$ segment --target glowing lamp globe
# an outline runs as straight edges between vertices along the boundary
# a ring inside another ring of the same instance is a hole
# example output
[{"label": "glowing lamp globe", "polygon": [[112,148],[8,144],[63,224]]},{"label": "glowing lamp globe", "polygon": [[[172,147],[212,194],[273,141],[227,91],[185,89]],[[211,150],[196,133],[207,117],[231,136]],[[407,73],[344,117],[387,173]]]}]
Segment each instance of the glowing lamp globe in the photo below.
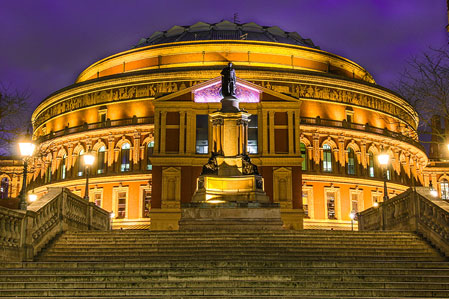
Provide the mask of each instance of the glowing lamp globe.
[{"label": "glowing lamp globe", "polygon": [[29,194],[28,196],[28,200],[29,202],[33,202],[37,200],[37,195],[32,193],[33,194]]},{"label": "glowing lamp globe", "polygon": [[88,153],[84,155],[83,156],[84,162],[86,166],[92,166],[94,162],[95,158],[92,154]]},{"label": "glowing lamp globe", "polygon": [[384,153],[379,154],[378,156],[378,160],[380,165],[384,166],[388,165],[389,161],[389,155],[383,152]]},{"label": "glowing lamp globe", "polygon": [[350,219],[353,220],[355,219],[356,215],[356,213],[352,211],[349,215]]},{"label": "glowing lamp globe", "polygon": [[19,142],[19,148],[21,156],[26,157],[31,157],[33,154],[35,147],[35,146],[33,143],[25,141],[21,142]]},{"label": "glowing lamp globe", "polygon": [[432,187],[430,189],[430,195],[434,197],[438,197],[438,191]]},{"label": "glowing lamp globe", "polygon": [[377,201],[373,203],[373,207],[377,208],[379,205],[379,203]]}]

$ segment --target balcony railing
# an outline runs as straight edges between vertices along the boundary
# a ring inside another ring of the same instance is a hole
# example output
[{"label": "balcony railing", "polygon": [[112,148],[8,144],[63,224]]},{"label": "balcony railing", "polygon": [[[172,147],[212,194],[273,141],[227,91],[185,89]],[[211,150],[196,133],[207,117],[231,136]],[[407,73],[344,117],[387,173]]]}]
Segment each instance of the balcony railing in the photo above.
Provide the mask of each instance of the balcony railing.
[{"label": "balcony railing", "polygon": [[93,130],[105,128],[110,128],[131,125],[150,124],[154,124],[154,117],[153,116],[149,117],[136,117],[124,119],[116,120],[111,120],[109,119],[103,122],[98,122],[89,124],[85,123],[82,125],[69,128],[67,127],[64,129],[52,132],[46,135],[40,136],[37,140],[38,144],[39,143],[59,137],[71,134]]},{"label": "balcony railing", "polygon": [[377,134],[392,138],[401,141],[408,143],[424,151],[425,151],[424,146],[414,139],[396,132],[390,131],[386,129],[379,128],[371,126],[367,124],[362,124],[352,123],[345,121],[341,121],[317,118],[301,117],[301,125],[314,125],[326,127],[330,127],[341,128]]}]

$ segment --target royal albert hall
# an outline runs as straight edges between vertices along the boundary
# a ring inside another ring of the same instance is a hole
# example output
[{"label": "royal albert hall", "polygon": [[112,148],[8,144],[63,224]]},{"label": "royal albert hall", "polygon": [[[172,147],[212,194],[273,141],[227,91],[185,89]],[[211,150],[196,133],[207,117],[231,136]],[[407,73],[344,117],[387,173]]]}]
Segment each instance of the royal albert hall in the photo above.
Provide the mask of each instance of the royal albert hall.
[{"label": "royal albert hall", "polygon": [[81,73],[73,84],[55,92],[42,101],[32,114],[33,136],[37,149],[31,163],[28,190],[42,196],[51,187],[66,187],[84,198],[86,168],[81,157],[89,152],[95,155],[95,162],[89,171],[89,199],[112,213],[114,227],[131,228],[149,227],[156,230],[177,229],[182,204],[190,202],[195,191],[197,179],[215,146],[211,144],[212,126],[209,115],[220,108],[221,70],[230,62],[234,63],[237,79],[237,93],[242,108],[251,114],[247,130],[247,151],[263,178],[264,189],[271,201],[280,204],[282,218],[286,227],[295,227],[294,222],[304,217],[304,228],[350,229],[350,213],[364,210],[383,199],[383,170],[378,163],[377,156],[383,150],[390,154],[390,163],[386,170],[389,197],[402,192],[412,185],[424,184],[423,170],[429,159],[418,141],[417,128],[418,120],[416,111],[396,93],[376,84],[374,79],[363,67],[348,59],[322,50],[311,41],[294,32],[286,32],[278,27],[265,27],[254,23],[240,24],[224,21],[215,24],[199,22],[191,26],[175,26],[142,39],[132,49],[112,55],[92,64]]}]

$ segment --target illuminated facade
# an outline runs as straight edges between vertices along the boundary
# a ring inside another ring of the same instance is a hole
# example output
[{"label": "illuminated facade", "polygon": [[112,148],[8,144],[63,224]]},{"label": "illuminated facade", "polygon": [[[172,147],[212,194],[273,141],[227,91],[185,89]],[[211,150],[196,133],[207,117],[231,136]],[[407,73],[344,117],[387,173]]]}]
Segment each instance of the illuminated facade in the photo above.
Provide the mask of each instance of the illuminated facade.
[{"label": "illuminated facade", "polygon": [[310,41],[294,33],[285,32],[277,27],[264,27],[251,23],[241,25],[225,21],[215,24],[198,23],[189,27],[176,26],[165,32],[156,32],[149,39],[144,39],[133,49],[110,56],[91,65],[81,73],[74,84],[56,92],[45,99],[32,114],[33,136],[38,145],[29,180],[34,192],[42,195],[48,186],[65,186],[84,197],[85,170],[79,158],[89,150],[98,157],[91,173],[89,199],[115,213],[114,226],[151,225],[153,229],[177,229],[181,204],[191,200],[201,168],[208,160],[212,147],[212,126],[208,115],[219,108],[220,71],[230,60],[234,63],[238,78],[237,95],[242,101],[239,105],[252,115],[249,123],[247,148],[252,160],[258,167],[263,177],[265,190],[271,201],[280,203],[284,222],[292,210],[305,211],[304,228],[350,228],[350,212],[366,209],[383,197],[382,171],[377,164],[376,156],[383,147],[392,157],[388,171],[390,196],[400,193],[413,183],[423,183],[423,170],[429,160],[417,139],[417,115],[413,108],[395,93],[377,85],[366,70],[350,60],[321,50]]}]

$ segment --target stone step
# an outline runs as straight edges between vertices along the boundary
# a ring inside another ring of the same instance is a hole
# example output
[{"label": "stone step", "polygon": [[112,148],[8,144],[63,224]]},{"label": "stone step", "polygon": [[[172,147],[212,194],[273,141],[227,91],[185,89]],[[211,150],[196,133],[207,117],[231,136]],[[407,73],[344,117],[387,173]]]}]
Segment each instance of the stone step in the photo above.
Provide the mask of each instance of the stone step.
[{"label": "stone step", "polygon": [[145,234],[136,235],[116,234],[107,235],[99,234],[75,234],[65,235],[61,237],[62,239],[73,240],[80,239],[84,240],[93,239],[99,239],[103,238],[108,239],[135,239],[150,238],[160,240],[171,240],[181,237],[185,240],[208,239],[230,240],[235,239],[247,239],[251,240],[258,239],[282,240],[303,239],[336,239],[359,240],[373,239],[380,240],[405,240],[420,241],[419,237],[411,235],[398,236],[390,235],[327,235],[329,234],[322,235],[318,234],[302,235],[298,234],[284,235],[270,235],[256,234],[248,235],[228,234],[222,235],[224,236],[214,234],[192,235],[183,235],[175,233],[163,235],[159,235],[152,233]]},{"label": "stone step", "polygon": [[421,241],[396,241],[388,240],[384,241],[378,240],[362,240],[358,241],[354,240],[311,240],[301,239],[285,241],[267,240],[246,240],[248,239],[224,240],[201,239],[185,241],[187,240],[165,240],[143,239],[135,240],[131,239],[115,240],[103,240],[58,240],[57,244],[65,246],[76,245],[108,245],[125,244],[148,245],[180,245],[191,246],[197,244],[209,244],[213,245],[226,244],[232,245],[245,244],[262,245],[266,244],[271,245],[277,244],[282,245],[345,245],[356,245],[367,246],[371,245],[371,247],[375,241],[376,246],[426,246],[427,244]]},{"label": "stone step", "polygon": [[50,261],[26,262],[21,263],[13,262],[0,262],[0,269],[4,270],[9,269],[21,269],[25,270],[30,269],[60,269],[64,270],[73,269],[171,269],[178,269],[187,268],[191,269],[218,268],[271,268],[300,269],[307,268],[311,269],[334,268],[375,269],[432,269],[449,270],[449,263],[446,261],[423,261],[419,262],[403,260],[404,261],[386,261],[377,259],[366,261],[346,261],[324,260],[289,260],[284,261],[279,259],[268,261],[255,260],[237,261],[233,260],[221,261],[193,261],[195,260],[167,261],[158,259],[154,261],[133,262],[131,261],[102,261],[98,262],[78,261],[71,262],[67,261],[58,262]]},{"label": "stone step", "polygon": [[113,273],[100,273],[96,272],[86,273],[59,273],[51,275],[36,273],[34,275],[26,274],[18,274],[0,275],[0,282],[15,282],[26,283],[30,282],[35,283],[40,282],[44,283],[55,282],[161,282],[168,281],[172,282],[195,281],[250,281],[315,282],[371,282],[394,283],[398,282],[409,283],[449,283],[449,272],[445,275],[426,275],[422,273],[417,273],[417,275],[407,275],[399,273],[391,273],[385,272],[380,275],[374,275],[371,273],[346,273],[342,272],[333,274],[325,273],[295,274],[283,273],[283,270],[279,271],[252,271],[252,273],[243,274],[242,272],[249,272],[236,270],[232,271],[207,271],[201,272],[201,276],[196,272],[167,273],[158,271],[147,271],[146,273],[130,274],[125,271],[118,270]]},{"label": "stone step", "polygon": [[15,289],[3,289],[0,295],[2,297],[14,297],[19,296],[31,298],[34,297],[84,297],[93,296],[110,298],[113,296],[120,296],[128,298],[128,296],[223,296],[227,297],[234,296],[242,297],[243,296],[270,296],[274,297],[279,296],[321,296],[327,298],[338,298],[350,296],[358,298],[368,297],[378,297],[382,296],[387,297],[401,298],[408,297],[433,297],[449,298],[449,290],[415,290],[411,289],[361,288],[362,289],[344,288],[340,289],[306,288],[290,287],[292,288],[241,287],[223,288],[215,287],[203,288],[191,288],[138,288],[116,289],[101,288],[95,289],[72,289],[68,288],[62,289],[23,289],[19,291]]},{"label": "stone step", "polygon": [[347,248],[334,247],[328,248],[324,247],[308,247],[304,248],[300,246],[282,247],[247,247],[241,246],[237,247],[219,246],[205,246],[174,248],[169,246],[160,247],[156,246],[146,247],[123,247],[117,248],[113,247],[105,248],[100,248],[96,247],[90,248],[52,248],[45,253],[50,254],[61,254],[66,253],[87,254],[96,254],[109,253],[113,252],[119,254],[123,254],[127,253],[132,254],[137,252],[144,253],[154,253],[163,252],[169,254],[177,254],[183,252],[210,253],[211,252],[231,254],[238,254],[242,252],[249,252],[254,255],[262,255],[274,252],[302,253],[317,252],[325,254],[344,254],[365,253],[406,254],[413,253],[417,255],[440,255],[436,251],[431,248],[415,248],[411,249],[403,248],[380,248],[376,247],[366,248],[351,247]]},{"label": "stone step", "polygon": [[311,281],[304,282],[300,281],[272,281],[267,276],[265,279],[257,280],[216,280],[212,279],[208,281],[189,280],[179,281],[172,281],[170,280],[137,282],[135,281],[111,282],[0,282],[0,289],[64,289],[92,289],[103,288],[107,289],[162,288],[226,288],[298,288],[304,289],[306,288],[319,289],[398,289],[421,290],[449,290],[449,282],[444,283],[440,282],[427,282],[423,283],[415,282],[357,282],[353,281],[343,282]]},{"label": "stone step", "polygon": [[[127,257],[107,256],[98,258],[92,257],[59,257],[49,257],[45,259],[48,261],[58,262],[71,261],[81,261],[114,262],[125,262],[129,261],[134,262],[146,262],[151,261],[151,257],[147,256],[131,257]],[[423,257],[421,258],[397,257],[386,259],[380,259],[376,256],[354,257],[340,257],[335,259],[336,263],[344,261],[367,262],[376,258],[383,263],[390,262],[396,263],[411,260],[418,262],[432,262],[436,261],[445,262],[443,258],[440,259]],[[216,258],[218,257],[201,258],[193,256],[187,256],[176,258],[170,257],[158,256],[154,261],[161,259],[170,262],[177,262],[185,260],[186,258],[191,259],[197,262],[210,262],[214,261],[221,262],[229,262],[237,259],[230,257]],[[280,261],[286,264],[292,260],[290,259],[302,259],[308,261],[312,261],[316,262],[329,260],[318,256],[305,258],[301,256],[293,256],[283,259],[276,256],[270,256],[265,258],[266,262],[275,261]],[[241,259],[240,262],[261,260],[259,258],[253,257],[248,257],[245,259]]]}]

